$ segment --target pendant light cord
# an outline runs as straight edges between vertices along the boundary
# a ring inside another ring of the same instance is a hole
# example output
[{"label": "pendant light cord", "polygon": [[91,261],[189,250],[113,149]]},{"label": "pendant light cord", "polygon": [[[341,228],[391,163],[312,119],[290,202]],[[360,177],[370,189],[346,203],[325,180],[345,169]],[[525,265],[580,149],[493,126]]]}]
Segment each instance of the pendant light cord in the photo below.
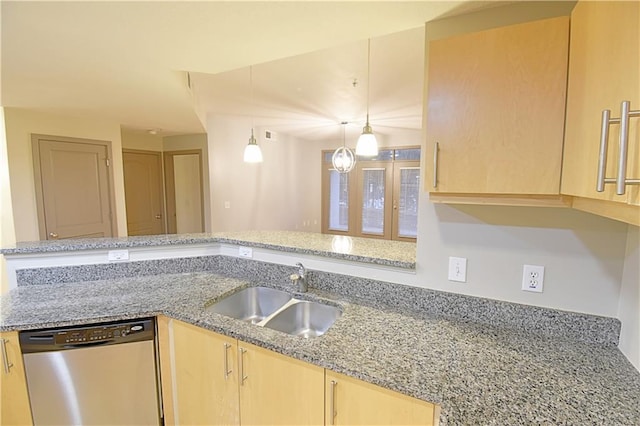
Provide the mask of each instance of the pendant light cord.
[{"label": "pendant light cord", "polygon": [[367,119],[366,121],[368,126],[369,122],[369,108],[370,86],[370,37],[368,40],[367,65]]},{"label": "pendant light cord", "polygon": [[253,94],[253,83],[252,70],[252,66],[250,66],[250,71],[249,69],[250,75],[250,107],[252,111],[251,114],[251,127],[252,135],[253,137],[254,119],[254,115]]}]

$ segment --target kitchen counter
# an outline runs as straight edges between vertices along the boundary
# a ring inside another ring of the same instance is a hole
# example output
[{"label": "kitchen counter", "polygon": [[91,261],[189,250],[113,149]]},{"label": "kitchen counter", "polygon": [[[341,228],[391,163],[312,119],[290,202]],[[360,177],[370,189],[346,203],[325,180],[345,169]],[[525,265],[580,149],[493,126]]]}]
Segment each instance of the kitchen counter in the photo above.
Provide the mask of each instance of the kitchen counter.
[{"label": "kitchen counter", "polygon": [[364,238],[349,237],[305,232],[283,231],[244,231],[239,232],[188,234],[168,234],[149,236],[73,239],[25,242],[18,242],[15,246],[0,248],[0,253],[6,255],[52,253],[107,249],[119,249],[145,247],[176,246],[207,244],[229,244],[276,250],[284,252],[315,255],[332,258],[415,270],[416,243]]},{"label": "kitchen counter", "polygon": [[31,329],[124,319],[162,314],[348,375],[441,405],[441,425],[589,424],[640,425],[640,375],[616,347],[553,337],[522,333],[507,329],[419,314],[412,311],[375,306],[313,289],[300,297],[314,300],[321,299],[341,307],[344,313],[324,336],[306,339],[249,324],[206,311],[205,305],[251,283],[246,281],[204,272],[60,284],[20,286],[1,298],[0,330]]}]

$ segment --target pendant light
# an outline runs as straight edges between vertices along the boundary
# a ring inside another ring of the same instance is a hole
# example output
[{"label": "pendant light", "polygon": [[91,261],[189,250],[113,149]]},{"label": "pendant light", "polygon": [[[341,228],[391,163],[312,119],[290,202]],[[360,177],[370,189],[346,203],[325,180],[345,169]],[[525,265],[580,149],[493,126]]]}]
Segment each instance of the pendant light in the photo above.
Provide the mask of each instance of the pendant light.
[{"label": "pendant light", "polygon": [[248,145],[245,147],[244,154],[244,162],[249,163],[261,163],[263,159],[261,150],[254,136],[253,115],[253,89],[252,70],[252,66],[249,67],[250,79],[250,107],[252,111],[251,122],[251,134]]},{"label": "pendant light", "polygon": [[356,145],[356,154],[360,156],[373,157],[378,155],[378,144],[369,122],[369,102],[370,80],[370,39],[368,39],[367,68],[367,108],[366,123]]},{"label": "pendant light", "polygon": [[340,173],[347,173],[351,171],[355,165],[356,159],[354,153],[350,149],[346,147],[346,139],[345,130],[347,122],[342,122],[343,130],[343,146],[336,149],[332,157],[332,164],[334,169]]}]

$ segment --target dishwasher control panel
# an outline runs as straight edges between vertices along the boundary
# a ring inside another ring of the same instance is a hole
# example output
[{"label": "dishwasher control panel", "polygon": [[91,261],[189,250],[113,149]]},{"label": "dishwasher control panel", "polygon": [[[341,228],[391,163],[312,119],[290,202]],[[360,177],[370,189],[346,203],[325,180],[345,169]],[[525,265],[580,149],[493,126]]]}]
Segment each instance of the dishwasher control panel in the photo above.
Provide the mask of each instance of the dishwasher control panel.
[{"label": "dishwasher control panel", "polygon": [[55,335],[54,344],[73,344],[89,342],[99,342],[119,339],[123,338],[132,333],[136,333],[144,330],[144,326],[140,324],[128,324],[126,325],[117,325],[97,327],[79,330],[75,329],[67,331],[58,331]]},{"label": "dishwasher control panel", "polygon": [[68,349],[94,345],[104,345],[149,340],[153,340],[155,336],[155,322],[153,318],[134,320],[60,328],[20,332],[20,343],[22,350],[26,353]]}]

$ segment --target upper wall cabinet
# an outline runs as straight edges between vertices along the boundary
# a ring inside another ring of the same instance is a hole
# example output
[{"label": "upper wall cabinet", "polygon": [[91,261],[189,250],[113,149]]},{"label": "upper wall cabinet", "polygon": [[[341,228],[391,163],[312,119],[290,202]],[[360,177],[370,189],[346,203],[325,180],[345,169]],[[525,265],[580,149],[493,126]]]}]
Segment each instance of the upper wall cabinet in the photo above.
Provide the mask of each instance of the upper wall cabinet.
[{"label": "upper wall cabinet", "polygon": [[[640,2],[601,2],[579,1],[572,14],[565,143],[561,192],[575,197],[572,204],[575,208],[599,214],[640,226],[640,199],[639,195],[640,167]],[[623,115],[621,104],[628,100],[629,110],[638,112]],[[629,181],[636,182],[633,186]]]},{"label": "upper wall cabinet", "polygon": [[513,205],[563,205],[560,189],[569,35],[569,17],[557,17],[431,41],[428,50],[428,94],[427,101],[425,183],[433,201],[490,203]]}]

